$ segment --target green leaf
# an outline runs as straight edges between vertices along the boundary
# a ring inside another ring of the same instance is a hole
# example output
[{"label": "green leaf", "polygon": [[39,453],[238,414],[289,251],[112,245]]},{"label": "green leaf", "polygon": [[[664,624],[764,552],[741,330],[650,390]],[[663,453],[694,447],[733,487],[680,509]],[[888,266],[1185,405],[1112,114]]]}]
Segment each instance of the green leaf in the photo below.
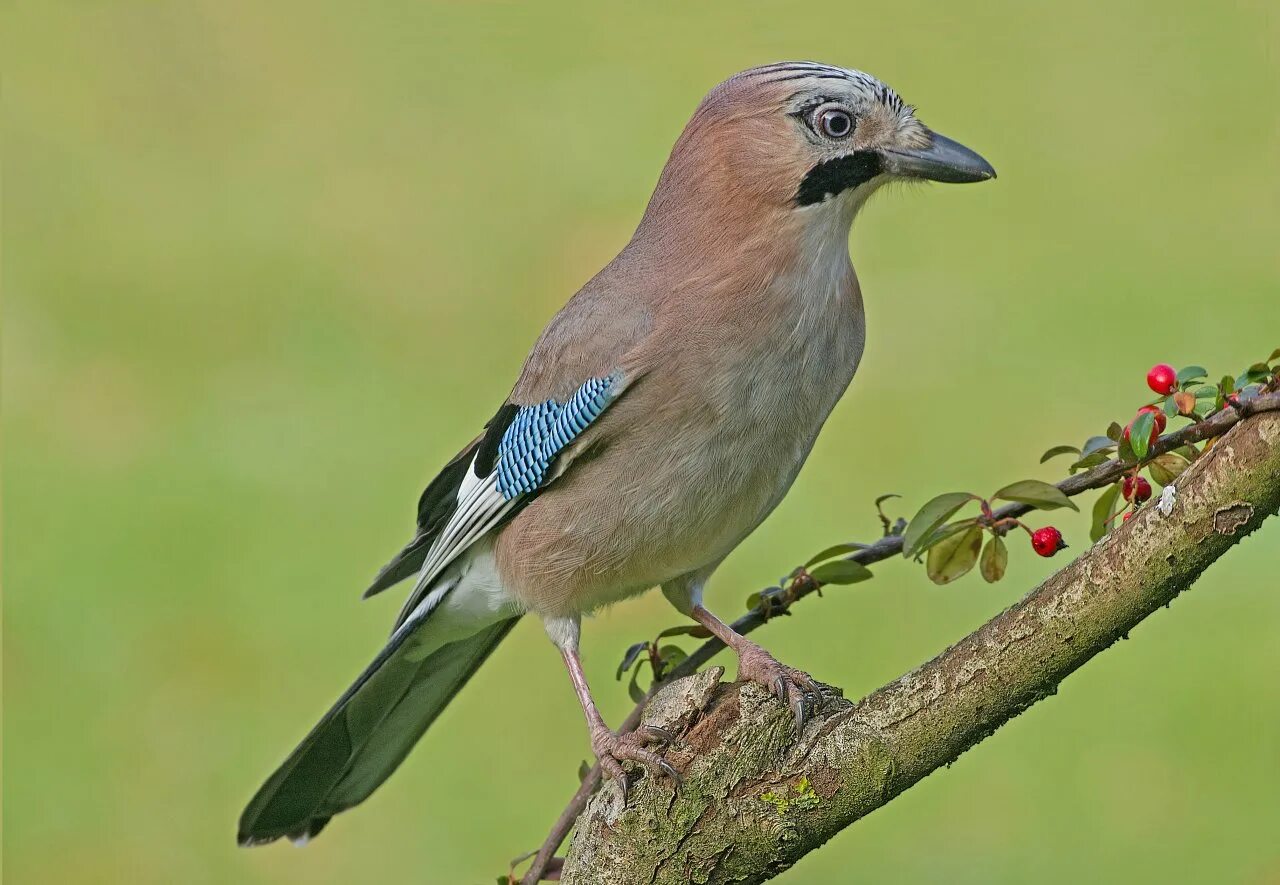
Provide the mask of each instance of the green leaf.
[{"label": "green leaf", "polygon": [[1129,441],[1122,439],[1117,450],[1117,459],[1128,464],[1137,460]]},{"label": "green leaf", "polygon": [[660,647],[658,654],[659,659],[673,666],[683,660],[688,656],[685,650],[678,646],[673,644],[668,644]]},{"label": "green leaf", "polygon": [[1151,477],[1162,486],[1166,486],[1172,483],[1190,464],[1183,456],[1170,452],[1155,457],[1148,465]]},{"label": "green leaf", "polygon": [[838,556],[845,555],[859,550],[866,549],[869,545],[852,542],[834,545],[813,556],[804,564],[804,568],[808,569],[816,564]]},{"label": "green leaf", "polygon": [[1110,423],[1106,432],[1106,436],[1113,441],[1118,442],[1122,439],[1123,431],[1123,427],[1117,422],[1114,421]]},{"label": "green leaf", "polygon": [[1037,480],[1023,480],[1006,486],[994,493],[993,498],[1027,504],[1042,510],[1051,510],[1065,507],[1075,510],[1079,509],[1062,491],[1052,484]]},{"label": "green leaf", "polygon": [[667,644],[659,649],[658,656],[660,663],[660,667],[659,672],[655,674],[656,678],[660,678],[676,666],[688,656],[686,652],[678,646],[671,644]]},{"label": "green leaf", "polygon": [[1180,411],[1175,400],[1171,396],[1164,401],[1163,410],[1167,417],[1174,417],[1180,414]]},{"label": "green leaf", "polygon": [[1078,456],[1081,450],[1075,446],[1065,445],[1057,445],[1047,450],[1040,458],[1040,463],[1044,463],[1049,460],[1057,456],[1064,454],[1073,453]]},{"label": "green leaf", "polygon": [[687,624],[668,628],[662,631],[657,635],[657,639],[667,638],[672,636],[687,635],[697,638],[707,638],[711,636],[710,631],[698,624]]},{"label": "green leaf", "polygon": [[1118,482],[1112,485],[1098,497],[1092,509],[1092,522],[1090,536],[1092,541],[1097,542],[1106,534],[1109,528],[1109,520],[1115,510],[1116,504],[1122,493],[1122,483]]},{"label": "green leaf", "polygon": [[965,531],[956,534],[936,544],[929,549],[926,564],[927,575],[935,584],[944,585],[957,579],[972,569],[977,560],[982,546],[983,530],[980,526],[972,525]]},{"label": "green leaf", "polygon": [[1183,368],[1177,372],[1176,381],[1181,384],[1198,379],[1207,377],[1208,373],[1206,369],[1200,366],[1192,365]]},{"label": "green leaf", "polygon": [[847,585],[871,579],[874,575],[867,567],[855,561],[846,559],[829,562],[814,569],[810,573],[813,578],[822,584]]},{"label": "green leaf", "polygon": [[1219,393],[1219,389],[1214,386],[1199,386],[1194,392],[1197,399],[1215,398]]},{"label": "green leaf", "polygon": [[955,492],[937,496],[924,505],[910,522],[904,535],[903,554],[904,558],[911,558],[924,549],[924,543],[934,532],[940,526],[948,520],[964,505],[975,498],[972,494]]},{"label": "green leaf", "polygon": [[1070,465],[1070,468],[1073,473],[1078,469],[1087,469],[1104,463],[1110,460],[1108,453],[1104,452],[1095,452]]},{"label": "green leaf", "polygon": [[639,672],[639,667],[632,674],[628,687],[628,694],[632,701],[637,704],[643,702],[647,696],[647,692],[639,686],[637,680]]},{"label": "green leaf", "polygon": [[1141,412],[1134,420],[1129,438],[1129,444],[1136,458],[1140,460],[1145,458],[1149,447],[1152,431],[1155,425],[1153,416],[1151,412]]},{"label": "green leaf", "polygon": [[921,555],[933,546],[948,538],[966,530],[971,526],[977,523],[977,517],[973,517],[942,526],[938,529],[922,544],[919,553],[915,556],[916,561],[920,561]]},{"label": "green leaf", "polygon": [[1267,360],[1268,363],[1275,361],[1280,358],[1280,348],[1276,348],[1270,355]]},{"label": "green leaf", "polygon": [[648,641],[636,643],[628,647],[621,662],[618,667],[616,677],[620,681],[625,672],[634,665],[639,657],[648,647]]},{"label": "green leaf", "polygon": [[1108,436],[1093,436],[1086,441],[1080,452],[1082,458],[1086,457],[1097,452],[1101,452],[1109,449],[1117,443]]},{"label": "green leaf", "polygon": [[1219,389],[1224,393],[1230,393],[1236,389],[1234,379],[1228,375],[1224,375],[1219,383]]},{"label": "green leaf", "polygon": [[983,578],[989,583],[994,583],[998,581],[1005,575],[1008,558],[1008,552],[1003,540],[998,536],[993,535],[987,543],[981,554],[980,565],[980,572]]}]

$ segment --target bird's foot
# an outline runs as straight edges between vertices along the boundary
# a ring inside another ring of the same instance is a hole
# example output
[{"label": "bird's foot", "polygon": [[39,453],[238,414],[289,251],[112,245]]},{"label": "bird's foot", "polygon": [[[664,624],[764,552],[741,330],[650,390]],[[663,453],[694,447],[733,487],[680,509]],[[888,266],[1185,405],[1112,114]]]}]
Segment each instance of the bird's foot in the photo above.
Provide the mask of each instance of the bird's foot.
[{"label": "bird's foot", "polygon": [[654,726],[641,725],[636,731],[623,735],[619,735],[600,724],[591,728],[591,743],[605,776],[615,779],[621,786],[625,797],[628,782],[621,762],[630,761],[641,765],[652,774],[668,777],[678,784],[682,779],[678,771],[658,754],[646,748],[651,745],[669,743],[673,736],[664,729]]},{"label": "bird's foot", "polygon": [[801,732],[808,716],[822,704],[823,696],[817,683],[805,673],[782,664],[760,646],[743,641],[744,647],[739,650],[738,679],[754,682],[764,687],[783,703],[790,707],[794,715],[797,735]]}]

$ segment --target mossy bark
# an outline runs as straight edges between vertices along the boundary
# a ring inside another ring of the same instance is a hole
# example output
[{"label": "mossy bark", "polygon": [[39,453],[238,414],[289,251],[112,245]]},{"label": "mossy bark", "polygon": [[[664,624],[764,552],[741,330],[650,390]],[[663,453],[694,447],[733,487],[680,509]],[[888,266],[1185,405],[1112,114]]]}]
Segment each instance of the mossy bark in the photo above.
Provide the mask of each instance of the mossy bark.
[{"label": "mossy bark", "polygon": [[1280,508],[1280,413],[1261,413],[1230,430],[1158,499],[1009,609],[927,663],[853,705],[833,691],[797,740],[790,713],[757,685],[720,683],[719,667],[674,683],[657,693],[644,718],[680,734],[666,756],[684,775],[683,785],[646,777],[633,784],[625,806],[613,784],[597,793],[578,822],[562,876],[567,883],[756,883],[772,878],[843,829],[957,757],[1032,704],[1054,693],[1063,679],[1191,585],[1208,566]]}]

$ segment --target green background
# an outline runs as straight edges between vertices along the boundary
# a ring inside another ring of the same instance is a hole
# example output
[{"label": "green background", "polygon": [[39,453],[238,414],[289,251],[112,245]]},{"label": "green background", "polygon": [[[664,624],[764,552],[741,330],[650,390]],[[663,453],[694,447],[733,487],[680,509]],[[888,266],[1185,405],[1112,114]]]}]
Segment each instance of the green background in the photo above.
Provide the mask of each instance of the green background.
[{"label": "green background", "polygon": [[[5,837],[5,881],[190,883],[491,882],[511,857],[536,846],[574,786],[587,735],[559,659],[535,622],[523,623],[384,789],[306,848],[236,849],[233,826],[244,801],[377,648],[400,600],[358,601],[368,578],[409,535],[417,492],[501,402],[541,324],[628,239],[673,140],[704,91],[738,68],[804,57],[868,70],[895,86],[930,124],[983,152],[1001,172],[988,186],[898,188],[873,200],[851,237],[870,316],[866,360],[788,499],[717,573],[708,600],[724,614],[820,546],[876,535],[872,498],[897,491],[907,514],[933,493],[1059,476],[1064,462],[1036,464],[1043,448],[1098,432],[1148,398],[1142,375],[1157,360],[1236,372],[1280,344],[1279,16],[1270,0],[1231,4],[990,2],[629,4],[130,2],[13,2],[4,27]],[[978,748],[802,861],[782,882],[1280,882],[1280,823],[1280,525],[1270,525],[1212,569],[1193,591]],[[858,696],[900,675],[1009,604],[1055,567],[1015,542],[1007,581],[932,587],[920,568],[889,561],[870,583],[831,591],[758,635],[780,657]],[[630,707],[611,673],[625,646],[679,620],[658,593],[599,614],[584,630],[588,673],[612,722]],[[1086,516],[1054,514],[1076,553],[1088,544]]]}]

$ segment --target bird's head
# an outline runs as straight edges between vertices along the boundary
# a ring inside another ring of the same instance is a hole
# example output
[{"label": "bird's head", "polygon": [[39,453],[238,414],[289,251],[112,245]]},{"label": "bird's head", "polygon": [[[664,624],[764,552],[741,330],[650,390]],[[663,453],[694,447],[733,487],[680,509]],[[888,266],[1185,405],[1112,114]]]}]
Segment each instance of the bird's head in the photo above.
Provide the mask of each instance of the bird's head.
[{"label": "bird's head", "polygon": [[995,177],[995,169],[977,153],[929,129],[893,89],[866,73],[812,62],[786,62],[749,69],[726,80],[706,95],[677,142],[650,210],[693,205],[722,208],[741,218],[744,213],[807,215],[851,220],[858,206],[879,186],[892,180],[925,180],[955,183],[984,181]]}]

